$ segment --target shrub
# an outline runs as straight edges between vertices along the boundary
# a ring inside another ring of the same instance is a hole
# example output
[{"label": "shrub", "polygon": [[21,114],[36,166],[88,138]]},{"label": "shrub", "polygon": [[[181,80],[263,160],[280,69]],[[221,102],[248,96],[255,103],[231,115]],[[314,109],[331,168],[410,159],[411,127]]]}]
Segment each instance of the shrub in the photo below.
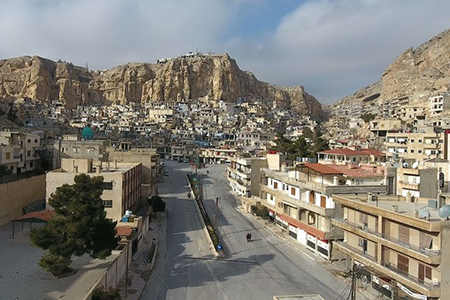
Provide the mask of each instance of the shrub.
[{"label": "shrub", "polygon": [[269,219],[269,212],[267,208],[263,206],[263,207],[260,208],[256,206],[252,205],[251,208],[251,212],[252,214],[257,216],[265,220]]},{"label": "shrub", "polygon": [[119,292],[118,289],[110,289],[106,291],[102,288],[98,288],[96,289],[95,289],[92,295],[92,300],[121,300],[121,297]]}]

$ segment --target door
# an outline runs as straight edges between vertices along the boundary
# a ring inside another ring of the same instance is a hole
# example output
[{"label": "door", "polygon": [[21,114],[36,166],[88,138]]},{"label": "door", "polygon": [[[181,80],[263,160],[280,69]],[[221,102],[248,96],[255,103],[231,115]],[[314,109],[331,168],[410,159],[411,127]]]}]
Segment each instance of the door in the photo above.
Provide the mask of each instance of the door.
[{"label": "door", "polygon": [[367,254],[368,243],[367,240],[364,239],[363,244],[363,253],[364,255]]}]

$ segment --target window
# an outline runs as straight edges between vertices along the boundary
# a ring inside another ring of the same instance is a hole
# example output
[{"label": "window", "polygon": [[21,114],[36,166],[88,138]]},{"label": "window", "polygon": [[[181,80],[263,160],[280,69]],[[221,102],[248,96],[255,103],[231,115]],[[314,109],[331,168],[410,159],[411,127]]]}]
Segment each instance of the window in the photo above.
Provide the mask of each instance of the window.
[{"label": "window", "polygon": [[30,162],[29,165],[30,168],[33,168],[33,162]]},{"label": "window", "polygon": [[278,188],[278,184],[279,183],[275,182],[273,184],[274,189],[277,189]]},{"label": "window", "polygon": [[418,143],[422,143],[422,139],[420,139],[419,138]]},{"label": "window", "polygon": [[414,143],[414,139],[410,139],[410,142],[413,143]]},{"label": "window", "polygon": [[31,151],[27,151],[27,157],[30,157],[31,155]]},{"label": "window", "polygon": [[111,182],[103,182],[102,185],[103,189],[106,190],[112,190],[113,188],[113,183]]},{"label": "window", "polygon": [[111,200],[103,200],[103,204],[105,208],[112,208],[113,204],[113,201]]},{"label": "window", "polygon": [[36,139],[35,138],[34,143],[38,143],[38,139]]},{"label": "window", "polygon": [[27,143],[31,143],[31,139],[29,139],[28,138]]},{"label": "window", "polygon": [[413,153],[416,151],[413,149],[411,149],[410,152]]},{"label": "window", "polygon": [[293,187],[291,187],[291,195],[295,196],[296,194],[295,188]]},{"label": "window", "polygon": [[5,159],[8,160],[10,159],[11,155],[11,153],[10,152],[6,152],[5,155]]},{"label": "window", "polygon": [[418,150],[418,153],[422,153],[422,150]]},{"label": "window", "polygon": [[325,196],[321,196],[321,202],[320,206],[323,208],[327,207],[326,206],[326,197]]}]

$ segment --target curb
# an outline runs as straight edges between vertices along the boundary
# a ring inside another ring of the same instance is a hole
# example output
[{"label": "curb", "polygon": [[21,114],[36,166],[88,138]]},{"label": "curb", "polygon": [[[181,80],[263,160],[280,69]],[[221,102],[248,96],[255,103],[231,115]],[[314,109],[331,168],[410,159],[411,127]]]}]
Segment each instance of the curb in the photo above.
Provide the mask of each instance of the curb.
[{"label": "curb", "polygon": [[194,201],[197,214],[201,224],[203,232],[204,232],[207,238],[210,250],[213,255],[217,258],[225,258],[225,255],[221,253],[216,250],[209,233],[202,215],[198,204],[196,199],[195,199],[195,195],[189,180],[188,174],[187,173],[186,177],[190,190],[191,194],[194,198],[192,200]]}]

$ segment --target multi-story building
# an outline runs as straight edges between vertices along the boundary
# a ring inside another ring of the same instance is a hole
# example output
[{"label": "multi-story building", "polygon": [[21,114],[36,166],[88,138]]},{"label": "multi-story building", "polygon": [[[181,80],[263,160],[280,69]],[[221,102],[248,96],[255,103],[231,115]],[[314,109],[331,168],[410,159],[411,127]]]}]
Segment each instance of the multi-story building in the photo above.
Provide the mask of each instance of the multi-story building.
[{"label": "multi-story building", "polygon": [[12,131],[0,131],[0,164],[11,170],[13,174],[21,174],[21,173],[34,170],[39,159],[40,143],[40,137],[37,135]]},{"label": "multi-story building", "polygon": [[370,124],[370,129],[372,133],[378,141],[383,142],[385,141],[385,138],[388,132],[395,132],[401,130],[402,126],[401,121],[400,119],[395,119],[391,118],[389,119],[376,119],[371,121]]},{"label": "multi-story building", "polygon": [[418,197],[432,199],[436,199],[437,195],[438,185],[438,169],[429,167],[420,169],[418,168],[406,168],[400,167],[396,169],[396,173],[397,177],[396,184],[396,189],[397,195],[401,195],[405,197]]},{"label": "multi-story building", "polygon": [[353,165],[328,165],[317,163],[304,163],[290,168],[284,168],[280,171],[275,171],[268,169],[262,169],[262,177],[260,187],[260,200],[262,205],[266,206],[277,224],[285,228],[289,235],[311,250],[328,259],[331,257],[331,240],[343,237],[339,231],[334,229],[331,225],[331,217],[335,210],[335,205],[333,199],[333,194],[364,194],[370,192],[377,194],[384,194],[388,191],[385,182],[385,168],[373,166],[364,168]]},{"label": "multi-story building", "polygon": [[440,114],[441,113],[449,110],[450,106],[450,95],[437,95],[429,98],[430,104],[430,111],[432,115]]},{"label": "multi-story building", "polygon": [[386,137],[386,154],[388,158],[403,160],[405,162],[411,165],[415,162],[419,162],[438,156],[447,157],[448,153],[448,146],[446,146],[448,142],[447,134],[442,132],[436,132],[433,127],[428,127],[419,132],[406,132],[388,133]]},{"label": "multi-story building", "polygon": [[362,149],[357,146],[355,150],[348,148],[337,148],[329,150],[318,152],[318,162],[324,164],[357,164],[361,163],[368,164],[380,164],[386,161],[386,157],[385,153],[379,151],[374,149]]},{"label": "multi-story building", "polygon": [[95,162],[91,159],[62,159],[61,168],[48,172],[46,179],[46,197],[47,205],[52,193],[56,192],[56,189],[64,184],[73,184],[75,176],[84,173],[90,176],[102,176],[104,180],[104,190],[102,196],[107,218],[118,221],[125,215],[126,211],[137,211],[141,202],[142,163],[112,163],[99,161]]},{"label": "multi-story building", "polygon": [[391,299],[447,299],[450,294],[450,254],[450,222],[440,217],[437,208],[426,207],[426,204],[403,201],[399,201],[398,197],[369,197],[342,195],[333,196],[337,209],[332,221],[334,226],[344,231],[343,240],[333,242],[333,251],[338,250],[346,255],[365,272],[369,283]]},{"label": "multi-story building", "polygon": [[160,124],[162,124],[173,120],[173,117],[174,113],[172,109],[149,109],[149,116],[148,114],[149,121]]},{"label": "multi-story building", "polygon": [[255,196],[259,196],[259,186],[261,175],[261,168],[268,168],[267,157],[251,157],[248,155],[239,154],[235,157],[231,158],[231,162],[226,171],[231,190],[237,194],[245,211],[250,211],[250,207],[258,202]]}]

